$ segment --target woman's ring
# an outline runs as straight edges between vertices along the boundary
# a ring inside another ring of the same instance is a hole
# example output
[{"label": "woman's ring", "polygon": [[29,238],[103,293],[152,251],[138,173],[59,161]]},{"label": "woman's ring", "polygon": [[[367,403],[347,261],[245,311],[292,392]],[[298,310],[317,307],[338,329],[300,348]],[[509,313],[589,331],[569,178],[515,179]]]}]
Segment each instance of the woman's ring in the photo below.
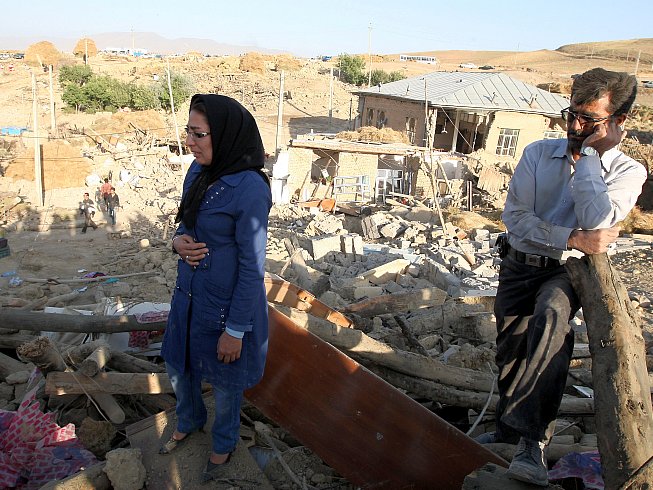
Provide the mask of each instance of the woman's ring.
[{"label": "woman's ring", "polygon": [[187,254],[186,259],[187,262],[189,258],[189,257]]}]

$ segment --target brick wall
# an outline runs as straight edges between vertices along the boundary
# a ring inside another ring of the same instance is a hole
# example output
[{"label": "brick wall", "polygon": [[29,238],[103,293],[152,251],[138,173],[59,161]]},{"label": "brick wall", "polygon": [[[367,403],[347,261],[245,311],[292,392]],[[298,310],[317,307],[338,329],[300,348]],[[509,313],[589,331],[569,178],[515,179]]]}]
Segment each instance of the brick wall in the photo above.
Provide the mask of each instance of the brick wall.
[{"label": "brick wall", "polygon": [[310,172],[313,161],[317,158],[312,149],[289,147],[289,165],[288,163],[289,176],[287,181],[288,191],[288,196],[292,196],[298,193],[303,183],[307,190],[310,183],[310,174],[306,177],[307,173]]},{"label": "brick wall", "polygon": [[[338,176],[344,176],[365,175],[369,184],[371,192],[371,198],[374,200],[376,180],[378,165],[378,155],[374,154],[351,153],[345,152],[339,152],[339,165]],[[351,196],[345,196],[346,199]]]}]

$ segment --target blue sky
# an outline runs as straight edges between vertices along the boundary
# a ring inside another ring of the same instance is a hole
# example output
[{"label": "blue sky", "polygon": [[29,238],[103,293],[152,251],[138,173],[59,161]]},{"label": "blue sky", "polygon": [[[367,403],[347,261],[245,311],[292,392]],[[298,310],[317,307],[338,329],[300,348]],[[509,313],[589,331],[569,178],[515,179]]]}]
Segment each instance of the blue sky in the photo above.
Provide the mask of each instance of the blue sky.
[{"label": "blue sky", "polygon": [[153,32],[170,39],[182,37],[208,38],[223,43],[285,50],[301,56],[346,53],[367,53],[369,28],[371,23],[371,46],[375,54],[454,49],[526,51],[555,48],[570,43],[653,37],[653,7],[650,0],[613,0],[575,1],[549,0],[545,2],[506,0],[443,1],[433,0],[341,0],[319,1],[256,0],[224,1],[114,0],[110,2],[89,0],[24,0],[16,2],[4,1],[4,9],[11,5],[11,21],[2,23],[1,37],[45,36],[72,38],[108,32]]}]

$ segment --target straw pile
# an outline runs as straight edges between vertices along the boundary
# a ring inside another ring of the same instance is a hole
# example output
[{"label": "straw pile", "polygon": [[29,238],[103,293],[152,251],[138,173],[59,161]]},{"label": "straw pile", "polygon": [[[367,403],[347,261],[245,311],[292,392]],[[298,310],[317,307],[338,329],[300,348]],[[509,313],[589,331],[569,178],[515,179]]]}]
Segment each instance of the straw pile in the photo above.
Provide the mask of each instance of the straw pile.
[{"label": "straw pile", "polygon": [[73,50],[73,54],[78,57],[83,57],[86,53],[88,57],[93,57],[97,56],[98,52],[97,46],[93,40],[88,38],[83,38],[78,41]]},{"label": "straw pile", "polygon": [[56,66],[64,56],[60,53],[52,43],[46,41],[42,41],[28,47],[25,54],[25,61],[30,64],[45,65],[43,66],[51,65]]},{"label": "straw pile", "polygon": [[374,127],[367,126],[358,129],[357,131],[347,131],[339,133],[335,136],[341,139],[352,141],[363,141],[387,143],[403,143],[408,144],[409,142],[406,134],[402,132],[387,128],[378,129]]}]

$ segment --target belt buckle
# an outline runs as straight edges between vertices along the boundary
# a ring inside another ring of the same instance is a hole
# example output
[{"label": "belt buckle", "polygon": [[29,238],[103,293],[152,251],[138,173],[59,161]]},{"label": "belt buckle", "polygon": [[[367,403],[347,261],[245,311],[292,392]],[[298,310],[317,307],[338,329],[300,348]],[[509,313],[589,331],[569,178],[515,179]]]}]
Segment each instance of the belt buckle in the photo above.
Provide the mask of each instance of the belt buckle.
[{"label": "belt buckle", "polygon": [[538,267],[542,267],[541,260],[542,257],[538,255],[526,253],[524,263],[527,265]]}]

